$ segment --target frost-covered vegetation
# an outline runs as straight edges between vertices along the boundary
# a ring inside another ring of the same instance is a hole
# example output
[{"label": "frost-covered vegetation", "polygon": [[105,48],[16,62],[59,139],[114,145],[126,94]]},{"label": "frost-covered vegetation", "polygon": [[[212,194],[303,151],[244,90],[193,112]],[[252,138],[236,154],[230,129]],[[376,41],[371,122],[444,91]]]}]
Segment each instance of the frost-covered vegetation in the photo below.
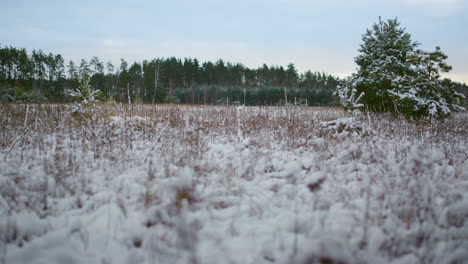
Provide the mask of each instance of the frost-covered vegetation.
[{"label": "frost-covered vegetation", "polygon": [[359,55],[355,57],[355,61],[358,66],[358,71],[337,88],[337,93],[341,99],[343,106],[349,110],[353,110],[363,107],[371,111],[384,112],[391,112],[407,116],[416,117],[444,118],[455,112],[463,111],[464,95],[456,91],[460,85],[448,79],[441,79],[441,73],[449,72],[452,68],[445,61],[448,57],[437,46],[435,51],[430,52],[417,49],[419,43],[412,41],[410,34],[405,32],[404,28],[399,27],[398,19],[391,19],[385,22],[381,20],[377,23],[362,36],[363,42],[360,46]]},{"label": "frost-covered vegetation", "polygon": [[2,104],[0,111],[0,263],[328,263],[465,263],[468,259],[468,117],[466,112],[455,114],[451,119],[412,122],[378,113],[349,118],[343,110],[333,108],[215,107],[98,105],[87,119],[74,119],[63,105],[32,105]]},{"label": "frost-covered vegetation", "polygon": [[69,95],[73,100],[73,105],[67,106],[69,111],[75,116],[80,115],[86,115],[86,109],[93,106],[94,103],[98,102],[97,97],[101,93],[98,89],[93,91],[89,84],[90,76],[83,72],[79,87],[77,89],[69,91]]}]

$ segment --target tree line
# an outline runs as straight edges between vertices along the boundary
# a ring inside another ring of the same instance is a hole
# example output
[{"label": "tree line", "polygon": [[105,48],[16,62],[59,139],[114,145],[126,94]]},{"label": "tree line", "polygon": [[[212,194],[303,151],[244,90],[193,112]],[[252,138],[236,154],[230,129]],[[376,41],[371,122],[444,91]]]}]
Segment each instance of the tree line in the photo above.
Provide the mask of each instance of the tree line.
[{"label": "tree line", "polygon": [[165,102],[195,104],[222,104],[236,103],[252,105],[274,105],[290,103],[298,103],[312,105],[329,105],[334,103],[333,92],[339,83],[339,78],[324,73],[307,71],[300,74],[292,62],[286,67],[265,65],[255,69],[247,67],[240,63],[231,63],[220,59],[215,62],[201,62],[193,58],[158,58],[130,64],[122,58],[119,65],[114,65],[111,61],[105,62],[94,56],[89,61],[82,59],[78,62],[71,60],[66,63],[61,54],[46,53],[39,49],[28,53],[26,49],[5,46],[0,48],[0,80],[3,101],[13,101],[18,97],[39,99],[50,102],[66,102],[68,91],[77,88],[84,74],[90,76],[90,85],[95,90],[101,90],[101,99],[111,98],[117,101],[128,102],[128,100],[149,103],[160,103]]}]

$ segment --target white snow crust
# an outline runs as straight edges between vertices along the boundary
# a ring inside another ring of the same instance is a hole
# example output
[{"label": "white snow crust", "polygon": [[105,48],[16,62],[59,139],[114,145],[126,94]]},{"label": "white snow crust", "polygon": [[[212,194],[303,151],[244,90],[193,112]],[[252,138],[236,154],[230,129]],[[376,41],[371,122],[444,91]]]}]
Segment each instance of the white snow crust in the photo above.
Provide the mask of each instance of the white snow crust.
[{"label": "white snow crust", "polygon": [[[388,119],[378,116],[358,118],[333,109],[293,108],[219,108],[161,107],[152,115],[125,116],[111,115],[79,127],[67,128],[64,119],[47,132],[33,129],[35,119],[47,117],[30,115],[31,127],[13,148],[8,144],[0,150],[0,263],[100,263],[396,263],[468,263],[468,160],[467,113],[462,113],[437,128],[453,127],[449,132],[438,132],[435,123],[423,132],[409,121]],[[2,130],[4,139],[17,137],[16,127],[12,125]],[[175,114],[176,120],[165,118]]]}]

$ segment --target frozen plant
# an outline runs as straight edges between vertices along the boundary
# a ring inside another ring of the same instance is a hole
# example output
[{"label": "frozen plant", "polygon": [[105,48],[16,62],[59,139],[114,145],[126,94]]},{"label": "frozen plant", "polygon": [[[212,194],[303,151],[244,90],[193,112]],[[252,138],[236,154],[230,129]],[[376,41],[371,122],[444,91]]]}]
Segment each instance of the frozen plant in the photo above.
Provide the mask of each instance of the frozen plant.
[{"label": "frozen plant", "polygon": [[456,91],[457,84],[448,79],[440,79],[440,72],[446,73],[450,71],[452,67],[443,62],[448,58],[437,46],[435,52],[429,52],[417,50],[408,56],[414,73],[410,77],[406,77],[401,80],[396,87],[388,91],[398,103],[399,109],[404,115],[421,116],[428,116],[432,118],[436,118],[447,117],[453,112],[463,111],[465,108],[460,105],[465,96]]},{"label": "frozen plant", "polygon": [[[341,99],[341,103],[347,108],[357,102],[360,97],[367,110],[378,112],[390,112],[415,117],[444,118],[455,112],[463,111],[465,109],[460,104],[464,98],[462,94],[456,92],[457,84],[448,79],[440,80],[440,73],[447,73],[453,68],[444,61],[448,58],[438,46],[433,53],[417,49],[420,43],[412,41],[410,34],[405,32],[396,18],[385,21],[380,20],[361,37],[363,42],[360,46],[359,55],[355,57],[355,62],[359,66],[357,70],[345,83],[345,87],[339,87],[337,93]],[[353,101],[358,94],[357,100]]]},{"label": "frozen plant", "polygon": [[69,95],[73,100],[73,105],[68,106],[68,110],[73,114],[85,114],[85,109],[93,103],[98,101],[96,98],[100,90],[95,90],[93,91],[89,83],[90,79],[90,75],[85,72],[82,73],[82,78],[79,85],[77,89],[69,91]]},{"label": "frozen plant", "polygon": [[360,103],[359,102],[365,94],[364,92],[360,92],[358,96],[357,95],[357,90],[352,79],[350,78],[346,78],[348,79],[343,80],[341,85],[338,86],[336,91],[336,95],[340,98],[340,102],[347,111],[351,113],[358,113],[360,108],[364,107],[364,104]]}]

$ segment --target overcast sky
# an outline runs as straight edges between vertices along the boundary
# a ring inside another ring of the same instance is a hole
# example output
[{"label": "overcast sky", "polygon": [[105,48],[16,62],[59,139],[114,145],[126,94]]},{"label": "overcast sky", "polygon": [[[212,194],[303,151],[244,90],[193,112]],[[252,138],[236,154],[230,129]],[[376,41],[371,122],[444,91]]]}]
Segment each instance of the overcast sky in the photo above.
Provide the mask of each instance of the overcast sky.
[{"label": "overcast sky", "polygon": [[285,66],[292,61],[301,72],[307,70],[322,71],[344,77],[355,71],[356,66],[353,59],[361,42],[361,36],[380,16],[384,19],[397,17],[415,41],[420,42],[423,49],[432,50],[438,45],[449,56],[448,63],[454,67],[449,77],[455,80],[468,83],[468,0],[395,0],[391,1],[369,0],[351,0],[347,1],[331,0],[238,0],[234,1],[210,0],[164,0],[127,0],[0,0],[0,44],[29,49],[41,49],[46,52],[62,54],[66,60],[72,59],[77,61],[83,58],[87,60],[96,55],[103,61],[111,60],[117,64],[122,57],[131,62],[160,57],[192,57],[202,61],[222,59],[233,62],[239,62],[249,67],[257,67],[263,64]]}]

